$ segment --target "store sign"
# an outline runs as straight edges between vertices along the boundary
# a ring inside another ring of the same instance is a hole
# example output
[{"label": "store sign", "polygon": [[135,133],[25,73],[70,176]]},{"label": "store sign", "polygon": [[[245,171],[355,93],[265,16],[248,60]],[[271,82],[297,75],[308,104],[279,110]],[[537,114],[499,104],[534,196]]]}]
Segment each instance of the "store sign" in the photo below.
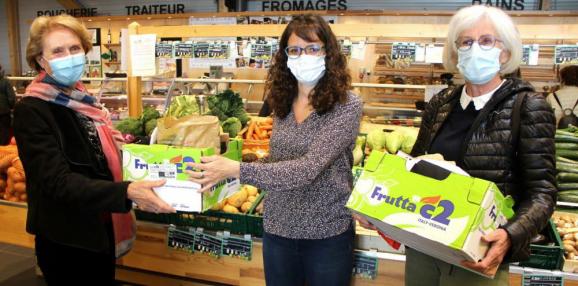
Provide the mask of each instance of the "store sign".
[{"label": "store sign", "polygon": [[525,10],[525,5],[524,0],[472,0],[472,5],[483,5],[490,6],[498,8],[505,10]]},{"label": "store sign", "polygon": [[88,17],[97,16],[97,8],[79,8],[77,9],[60,9],[44,10],[40,10],[36,12],[37,17],[44,16],[55,16],[63,14],[67,14],[72,16],[75,17]]},{"label": "store sign", "polygon": [[302,0],[298,1],[292,0],[294,1],[262,1],[262,11],[293,11],[316,10],[347,10],[347,0],[312,0],[304,1]]},{"label": "store sign", "polygon": [[127,10],[127,15],[141,15],[162,14],[183,14],[185,9],[185,4],[155,4],[153,5],[142,5],[124,6]]}]

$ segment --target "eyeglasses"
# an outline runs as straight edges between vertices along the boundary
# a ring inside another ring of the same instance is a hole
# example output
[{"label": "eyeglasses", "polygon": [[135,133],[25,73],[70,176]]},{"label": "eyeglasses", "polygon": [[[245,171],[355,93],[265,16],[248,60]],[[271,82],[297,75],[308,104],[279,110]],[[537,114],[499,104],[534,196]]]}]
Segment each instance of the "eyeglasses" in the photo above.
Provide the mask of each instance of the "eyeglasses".
[{"label": "eyeglasses", "polygon": [[311,45],[309,45],[303,48],[302,48],[298,46],[289,46],[285,48],[285,52],[288,57],[291,58],[296,58],[300,57],[303,51],[304,51],[306,55],[308,55],[317,56],[322,54],[324,50],[324,48],[319,45],[315,44]]},{"label": "eyeglasses", "polygon": [[470,49],[474,42],[477,42],[481,49],[485,50],[489,50],[493,48],[495,46],[496,42],[503,42],[492,35],[481,35],[477,41],[469,37],[462,37],[458,38],[455,42],[457,49],[461,51],[466,51]]}]

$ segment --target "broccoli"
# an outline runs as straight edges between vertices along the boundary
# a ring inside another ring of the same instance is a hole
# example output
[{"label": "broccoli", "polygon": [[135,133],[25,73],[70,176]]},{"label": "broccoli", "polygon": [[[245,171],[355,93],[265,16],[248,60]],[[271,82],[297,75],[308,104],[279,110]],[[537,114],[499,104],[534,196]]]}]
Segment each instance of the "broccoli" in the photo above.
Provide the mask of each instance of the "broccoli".
[{"label": "broccoli", "polygon": [[157,119],[152,119],[147,122],[146,121],[145,128],[145,134],[146,136],[150,136],[152,132],[157,125]]},{"label": "broccoli", "polygon": [[238,118],[234,117],[230,117],[221,123],[224,132],[228,133],[231,138],[236,137],[238,133],[242,128],[242,126],[241,122]]},{"label": "broccoli", "polygon": [[142,114],[140,118],[143,124],[143,125],[152,119],[156,119],[161,117],[160,113],[154,108],[149,106],[145,107]]},{"label": "broccoli", "polygon": [[143,136],[143,125],[141,120],[132,118],[127,118],[117,123],[116,127],[121,133],[126,134],[130,134],[134,136]]},{"label": "broccoli", "polygon": [[210,109],[210,114],[218,117],[220,121],[224,121],[231,117],[237,117],[241,122],[242,126],[246,125],[249,120],[248,116],[244,110],[243,101],[239,94],[232,91],[233,90],[228,89],[214,96],[209,97],[207,100],[209,109]]}]

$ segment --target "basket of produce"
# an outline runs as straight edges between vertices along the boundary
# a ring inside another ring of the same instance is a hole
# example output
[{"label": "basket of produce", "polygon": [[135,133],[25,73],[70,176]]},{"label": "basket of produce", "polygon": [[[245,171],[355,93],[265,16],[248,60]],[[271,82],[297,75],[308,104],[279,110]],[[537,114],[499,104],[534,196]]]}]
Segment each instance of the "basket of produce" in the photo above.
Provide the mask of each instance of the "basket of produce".
[{"label": "basket of produce", "polygon": [[565,222],[563,222],[557,218],[553,220],[549,220],[547,225],[542,232],[532,239],[530,246],[530,257],[528,260],[519,262],[521,266],[552,270],[562,270],[564,263],[564,248],[559,234],[555,227],[558,225],[564,226]]},{"label": "basket of produce", "polygon": [[0,198],[12,202],[26,202],[27,198],[24,168],[20,159],[18,156],[18,151],[14,141],[12,145],[0,146]]},{"label": "basket of produce", "polygon": [[263,231],[262,216],[262,203],[265,192],[260,192],[254,187],[248,185],[244,185],[241,191],[217,204],[211,210],[201,213],[187,213],[179,212],[175,214],[154,214],[135,210],[136,217],[140,220],[165,224],[171,224],[176,226],[193,227],[201,227],[207,230],[222,231],[226,230],[238,234],[250,234],[256,236],[262,236]]},{"label": "basket of produce", "polygon": [[555,224],[557,233],[561,239],[562,243],[562,248],[564,261],[562,270],[566,272],[578,273],[578,214],[573,213],[556,211],[552,217],[553,223]]},{"label": "basket of produce", "polygon": [[243,138],[243,162],[250,162],[264,157],[269,154],[269,144],[272,131],[272,127],[273,119],[269,117],[252,117],[246,127],[239,132],[238,137]]}]

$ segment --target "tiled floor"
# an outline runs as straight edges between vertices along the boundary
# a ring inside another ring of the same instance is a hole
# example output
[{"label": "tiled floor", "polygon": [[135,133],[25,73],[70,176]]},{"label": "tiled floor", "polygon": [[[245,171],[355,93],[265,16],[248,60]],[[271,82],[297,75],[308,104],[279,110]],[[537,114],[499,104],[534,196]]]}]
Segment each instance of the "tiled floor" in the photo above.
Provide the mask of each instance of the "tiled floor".
[{"label": "tiled floor", "polygon": [[0,286],[44,286],[46,285],[41,277],[37,277],[35,270],[35,260],[34,251],[31,249],[0,243]]}]

